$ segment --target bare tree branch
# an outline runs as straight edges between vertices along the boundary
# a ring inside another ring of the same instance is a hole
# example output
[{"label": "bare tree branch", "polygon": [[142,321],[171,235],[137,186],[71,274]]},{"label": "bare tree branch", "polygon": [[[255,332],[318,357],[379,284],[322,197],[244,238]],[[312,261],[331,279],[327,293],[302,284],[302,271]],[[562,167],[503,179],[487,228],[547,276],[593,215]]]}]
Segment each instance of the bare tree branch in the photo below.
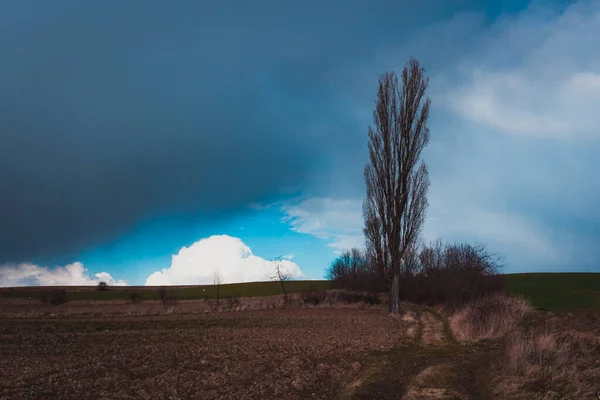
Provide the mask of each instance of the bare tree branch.
[{"label": "bare tree branch", "polygon": [[272,260],[275,268],[274,274],[269,279],[280,282],[281,287],[284,294],[284,301],[287,306],[288,303],[288,297],[286,285],[287,281],[291,280],[292,276],[290,272],[286,270],[283,264],[283,257],[277,257]]},{"label": "bare tree branch", "polygon": [[213,275],[213,283],[216,287],[216,304],[215,311],[218,310],[219,303],[220,299],[220,286],[222,282],[222,278],[220,273],[217,269]]}]

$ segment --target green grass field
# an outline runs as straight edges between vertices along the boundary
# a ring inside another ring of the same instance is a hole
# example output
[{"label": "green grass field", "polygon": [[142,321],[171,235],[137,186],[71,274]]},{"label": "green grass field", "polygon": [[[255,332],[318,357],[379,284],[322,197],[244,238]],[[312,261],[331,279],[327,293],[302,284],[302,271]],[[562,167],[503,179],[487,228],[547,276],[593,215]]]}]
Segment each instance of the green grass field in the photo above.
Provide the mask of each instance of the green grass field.
[{"label": "green grass field", "polygon": [[574,311],[592,309],[600,309],[600,273],[525,273],[521,274],[505,274],[505,279],[507,290],[510,294],[523,296],[529,299],[537,308],[554,311]]},{"label": "green grass field", "polygon": [[[133,291],[140,291],[142,300],[149,300],[158,299],[158,287],[118,287],[111,287],[106,291],[98,291],[93,287],[65,287],[68,293],[69,300],[127,300],[129,295]],[[251,282],[249,283],[223,284],[220,288],[220,298],[237,297],[250,297],[279,295],[284,293],[279,282]],[[176,286],[167,288],[168,295],[173,296],[180,300],[195,300],[216,298],[217,288],[213,285],[204,285],[200,286]],[[0,288],[0,298],[39,298],[43,293],[47,293],[53,289],[49,287],[21,287],[17,288]],[[291,281],[284,283],[288,293],[301,293],[307,291],[323,291],[331,288],[330,281],[318,280],[320,281]]]},{"label": "green grass field", "polygon": [[[600,273],[522,273],[524,274],[505,274],[506,287],[509,294],[525,296],[537,307],[541,309],[555,311],[573,311],[591,309],[600,309]],[[91,287],[67,287],[69,300],[127,300],[131,291],[140,291],[142,300],[158,299],[157,287],[110,287],[108,291],[100,292]],[[279,282],[254,282],[250,283],[229,284],[221,285],[220,292],[221,298],[266,296],[283,294]],[[168,288],[168,294],[176,297],[181,300],[208,299],[216,297],[216,287],[211,284],[201,286],[177,286]],[[307,291],[323,291],[331,288],[331,281],[291,281],[286,283],[287,293],[299,293]],[[30,287],[26,288],[0,288],[0,298],[39,298],[43,292],[49,292],[50,288]]]}]

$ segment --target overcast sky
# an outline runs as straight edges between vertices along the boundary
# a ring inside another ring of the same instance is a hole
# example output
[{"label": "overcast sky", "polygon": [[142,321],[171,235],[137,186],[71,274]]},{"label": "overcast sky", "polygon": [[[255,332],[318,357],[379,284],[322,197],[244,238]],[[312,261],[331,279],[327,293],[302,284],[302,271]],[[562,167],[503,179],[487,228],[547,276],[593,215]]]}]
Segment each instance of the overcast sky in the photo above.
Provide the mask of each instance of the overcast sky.
[{"label": "overcast sky", "polygon": [[321,279],[325,267],[341,249],[363,245],[361,205],[365,190],[361,171],[367,159],[367,129],[371,121],[379,75],[386,71],[400,71],[411,56],[418,57],[430,77],[431,142],[424,155],[431,172],[430,204],[424,239],[480,241],[506,257],[506,271],[600,271],[600,184],[596,173],[600,168],[600,1],[380,1],[214,1],[104,1],[100,2],[15,0],[0,2],[0,285],[91,284],[103,279],[112,284],[206,284],[218,268],[226,282],[267,279],[273,257],[285,256],[286,265],[298,278]]}]

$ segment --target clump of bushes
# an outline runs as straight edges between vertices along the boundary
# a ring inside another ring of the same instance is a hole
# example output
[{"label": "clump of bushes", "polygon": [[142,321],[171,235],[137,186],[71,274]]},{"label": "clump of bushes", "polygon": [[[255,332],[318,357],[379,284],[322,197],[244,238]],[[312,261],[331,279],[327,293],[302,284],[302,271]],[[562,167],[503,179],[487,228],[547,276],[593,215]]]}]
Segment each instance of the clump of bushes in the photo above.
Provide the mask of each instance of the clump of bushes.
[{"label": "clump of bushes", "polygon": [[109,286],[106,282],[102,281],[98,283],[97,288],[96,286],[97,291],[108,291],[109,287]]},{"label": "clump of bushes", "polygon": [[325,299],[325,294],[321,292],[317,292],[310,290],[309,290],[302,293],[301,298],[302,304],[307,305],[311,305],[315,306],[323,303]]},{"label": "clump of bushes", "polygon": [[370,305],[374,305],[382,303],[379,297],[376,293],[360,291],[352,291],[345,289],[340,290],[333,290],[325,292],[321,292],[310,290],[306,291],[301,295],[302,304],[316,306],[320,304],[330,304],[345,303],[349,304],[360,303],[364,303]]},{"label": "clump of bushes", "polygon": [[380,298],[375,293],[369,292],[361,292],[347,291],[343,290],[343,291],[336,292],[335,301],[338,302],[353,304],[351,303],[363,303],[371,305],[376,305],[381,303]]},{"label": "clump of bushes", "polygon": [[311,305],[315,306],[324,303],[327,292],[324,290],[317,290],[314,285],[311,284],[308,288],[303,291],[300,298],[301,300],[301,304],[306,305]]},{"label": "clump of bushes", "polygon": [[333,289],[344,289],[354,291],[365,291],[375,293],[387,291],[386,282],[373,269],[364,253],[358,249],[355,248],[345,251],[332,262],[325,274],[326,279],[331,280]]},{"label": "clump of bushes", "polygon": [[449,323],[451,329],[456,339],[460,341],[486,339],[501,337],[517,329],[520,321],[527,315],[533,312],[533,308],[528,301],[522,298],[509,296],[503,294],[498,293],[482,297],[469,303],[450,316]]},{"label": "clump of bushes", "polygon": [[473,300],[493,293],[502,292],[504,288],[502,277],[498,273],[502,265],[502,258],[489,252],[484,245],[463,243],[453,244],[445,244],[440,241],[436,241],[420,250],[418,260],[417,273],[406,276],[401,285],[401,296],[406,300],[429,305],[444,304],[451,308],[459,307]]},{"label": "clump of bushes", "polygon": [[[487,251],[486,247],[480,244],[473,245],[464,243],[452,244],[445,244],[438,240],[429,245],[411,249],[407,253],[401,266],[400,300],[432,306],[442,304],[453,310],[473,300],[491,294],[503,291],[504,287],[502,278],[498,272],[501,267],[502,258]],[[387,292],[388,285],[383,276],[379,275],[363,252],[356,248],[343,253],[334,260],[326,272],[326,277],[332,281],[333,287],[353,291],[361,291],[369,293],[373,296],[377,293]]]}]

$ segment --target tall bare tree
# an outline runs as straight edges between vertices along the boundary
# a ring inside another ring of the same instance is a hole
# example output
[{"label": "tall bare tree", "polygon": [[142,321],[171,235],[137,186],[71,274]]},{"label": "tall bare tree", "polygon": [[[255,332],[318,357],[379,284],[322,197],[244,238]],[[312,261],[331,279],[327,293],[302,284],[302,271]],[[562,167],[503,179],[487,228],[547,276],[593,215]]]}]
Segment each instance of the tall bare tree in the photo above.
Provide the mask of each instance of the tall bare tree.
[{"label": "tall bare tree", "polygon": [[429,179],[427,167],[420,159],[421,153],[429,141],[430,133],[427,124],[430,106],[430,100],[425,95],[429,80],[424,70],[416,59],[412,58],[403,69],[400,82],[394,72],[389,72],[380,77],[374,117],[374,127],[369,127],[369,152],[370,162],[365,166],[364,175],[367,191],[363,206],[367,255],[369,261],[385,280],[389,289],[389,312],[399,313],[400,282],[404,259],[408,252],[417,242],[426,213]]},{"label": "tall bare tree", "polygon": [[222,282],[222,278],[220,273],[219,270],[216,270],[213,275],[213,283],[216,287],[216,309],[218,309],[220,298],[220,287]]}]

